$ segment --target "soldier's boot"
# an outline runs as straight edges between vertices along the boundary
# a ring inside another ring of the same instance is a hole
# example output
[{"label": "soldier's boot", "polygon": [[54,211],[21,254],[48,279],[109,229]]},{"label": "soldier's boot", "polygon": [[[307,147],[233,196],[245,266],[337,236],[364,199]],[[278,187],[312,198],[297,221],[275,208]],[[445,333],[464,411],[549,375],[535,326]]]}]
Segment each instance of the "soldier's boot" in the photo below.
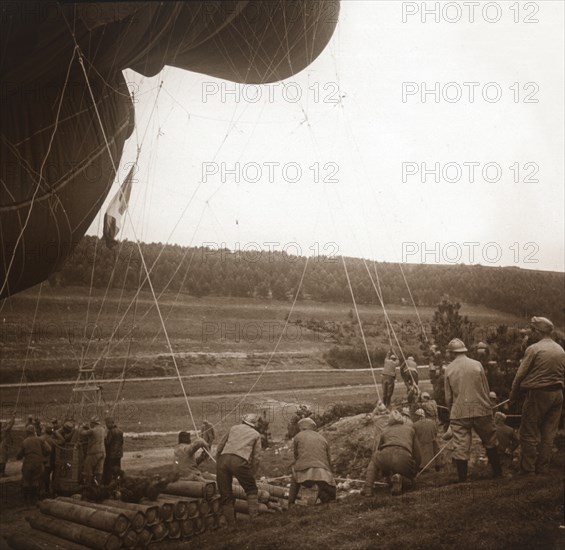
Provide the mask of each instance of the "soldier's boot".
[{"label": "soldier's boot", "polygon": [[40,488],[38,487],[33,487],[29,489],[29,499],[30,503],[32,506],[36,504],[40,498]]},{"label": "soldier's boot", "polygon": [[247,494],[248,512],[251,521],[257,518],[259,514],[259,507],[258,494]]},{"label": "soldier's boot", "polygon": [[236,523],[234,503],[230,501],[230,503],[223,504],[223,513],[226,519],[227,525],[228,530],[232,531],[235,530]]},{"label": "soldier's boot", "polygon": [[101,484],[101,474],[95,474],[93,477],[93,484],[96,486],[100,486]]},{"label": "soldier's boot", "polygon": [[292,481],[289,489],[288,506],[290,508],[294,505],[299,493],[300,488],[299,484],[293,481]]},{"label": "soldier's boot", "polygon": [[399,474],[394,474],[391,479],[392,484],[391,489],[391,495],[396,496],[401,494],[402,492],[402,476]]},{"label": "soldier's boot", "polygon": [[487,448],[486,450],[488,461],[491,466],[495,478],[502,477],[502,469],[499,456],[498,451],[496,447],[492,448]]},{"label": "soldier's boot", "polygon": [[376,471],[371,462],[367,469],[366,478],[364,486],[361,492],[361,495],[367,497],[374,497],[374,484],[376,475]]},{"label": "soldier's boot", "polygon": [[467,481],[468,462],[466,460],[454,459],[454,462],[456,466],[458,477],[458,482],[462,483]]}]

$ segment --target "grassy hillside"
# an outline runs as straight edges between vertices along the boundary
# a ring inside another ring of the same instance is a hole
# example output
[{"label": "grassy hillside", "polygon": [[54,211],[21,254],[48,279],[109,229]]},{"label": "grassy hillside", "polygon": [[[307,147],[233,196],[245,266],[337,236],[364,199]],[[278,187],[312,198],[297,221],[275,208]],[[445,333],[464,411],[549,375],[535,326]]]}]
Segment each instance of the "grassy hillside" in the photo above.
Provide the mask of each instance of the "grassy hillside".
[{"label": "grassy hillside", "polygon": [[[133,291],[105,290],[94,289],[91,294],[83,287],[54,288],[44,284],[38,302],[38,286],[5,301],[0,317],[0,375],[3,383],[19,381],[24,362],[28,381],[67,380],[76,378],[79,363],[97,362],[97,376],[104,378],[118,378],[126,364],[128,377],[174,375],[175,371],[151,294],[144,290],[136,301]],[[204,297],[164,294],[159,302],[171,342],[183,374],[261,370],[276,347],[279,354],[270,361],[269,369],[307,369],[328,367],[324,357],[336,342],[335,335],[322,327],[350,324],[353,316],[350,304],[299,301],[286,326],[290,304],[284,301],[248,298]],[[394,306],[386,309],[406,351],[418,355],[418,324],[415,310],[409,306]],[[359,305],[360,315],[372,349],[389,346],[382,309],[378,305]],[[461,312],[483,327],[494,327],[500,323],[521,327],[524,323],[520,318],[483,307],[464,305]],[[421,307],[418,312],[425,324],[431,317],[433,308]]]}]

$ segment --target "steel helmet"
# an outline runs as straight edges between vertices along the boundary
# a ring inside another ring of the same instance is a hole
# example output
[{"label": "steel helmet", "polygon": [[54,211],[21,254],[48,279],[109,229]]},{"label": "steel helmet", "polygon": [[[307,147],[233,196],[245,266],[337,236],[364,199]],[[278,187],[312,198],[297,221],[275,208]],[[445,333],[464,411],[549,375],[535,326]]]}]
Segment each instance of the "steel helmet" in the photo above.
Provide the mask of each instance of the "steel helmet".
[{"label": "steel helmet", "polygon": [[461,339],[457,338],[453,338],[449,343],[447,347],[447,350],[452,352],[459,353],[467,352],[468,351],[464,343]]},{"label": "steel helmet", "polygon": [[530,327],[534,328],[543,333],[550,333],[553,331],[554,327],[553,323],[548,319],[544,317],[539,317],[533,316],[530,322]]},{"label": "steel helmet", "polygon": [[309,418],[304,418],[300,420],[297,424],[298,426],[301,431],[308,430],[315,430],[317,426],[317,425],[314,420],[308,417]]},{"label": "steel helmet", "polygon": [[242,416],[242,422],[253,428],[257,428],[258,422],[258,416],[257,414],[249,413]]}]

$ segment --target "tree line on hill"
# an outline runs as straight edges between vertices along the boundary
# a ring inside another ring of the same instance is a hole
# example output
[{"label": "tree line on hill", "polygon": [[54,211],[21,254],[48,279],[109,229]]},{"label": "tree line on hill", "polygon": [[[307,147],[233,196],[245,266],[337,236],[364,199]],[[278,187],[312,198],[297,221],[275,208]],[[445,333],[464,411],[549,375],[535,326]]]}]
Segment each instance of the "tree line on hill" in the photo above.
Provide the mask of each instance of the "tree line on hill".
[{"label": "tree line on hill", "polygon": [[[307,258],[276,251],[243,251],[215,250],[210,248],[141,243],[141,248],[155,291],[178,292],[200,297],[205,295],[269,298],[280,300],[292,299],[300,287],[298,299],[351,303],[351,295],[341,256],[317,256],[309,258],[302,285],[300,283]],[[479,265],[444,265],[402,264],[402,269],[395,263],[366,261],[358,258],[344,258],[356,302],[364,304],[379,304],[376,288],[382,293],[385,304],[411,304],[412,297],[417,306],[435,306],[446,292],[452,299],[462,302],[481,305],[525,317],[540,315],[549,317],[558,325],[564,325],[565,286],[563,273],[527,270],[511,267],[490,267]],[[54,286],[81,285],[104,289],[108,286],[130,290],[148,287],[137,244],[125,240],[113,249],[108,249],[102,240],[88,235],[82,239],[66,262],[49,280]]]}]

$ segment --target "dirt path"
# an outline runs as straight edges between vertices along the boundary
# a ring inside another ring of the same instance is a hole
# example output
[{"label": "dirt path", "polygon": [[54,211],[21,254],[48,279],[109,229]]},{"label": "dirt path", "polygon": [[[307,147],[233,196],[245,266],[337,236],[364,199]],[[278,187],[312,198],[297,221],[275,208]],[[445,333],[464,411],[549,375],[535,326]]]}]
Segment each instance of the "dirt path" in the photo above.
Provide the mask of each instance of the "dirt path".
[{"label": "dirt path", "polygon": [[[260,370],[232,372],[210,373],[187,375],[180,376],[183,380],[212,378],[259,374],[262,371]],[[313,373],[331,373],[342,372],[335,369],[327,368],[325,369],[281,369],[265,371],[264,375],[274,374]],[[75,380],[69,380],[65,381],[51,381],[26,383],[26,387],[67,386],[71,386],[75,384]],[[126,383],[137,382],[169,381],[178,380],[177,376],[164,376],[160,377],[134,377],[126,379]],[[122,381],[114,378],[112,379],[98,379],[97,382],[101,384],[118,384]],[[0,389],[18,388],[20,383],[10,383],[8,384],[0,384]],[[344,372],[371,372],[371,369],[348,369]],[[374,372],[378,374],[382,371],[382,368],[375,368]]]}]

